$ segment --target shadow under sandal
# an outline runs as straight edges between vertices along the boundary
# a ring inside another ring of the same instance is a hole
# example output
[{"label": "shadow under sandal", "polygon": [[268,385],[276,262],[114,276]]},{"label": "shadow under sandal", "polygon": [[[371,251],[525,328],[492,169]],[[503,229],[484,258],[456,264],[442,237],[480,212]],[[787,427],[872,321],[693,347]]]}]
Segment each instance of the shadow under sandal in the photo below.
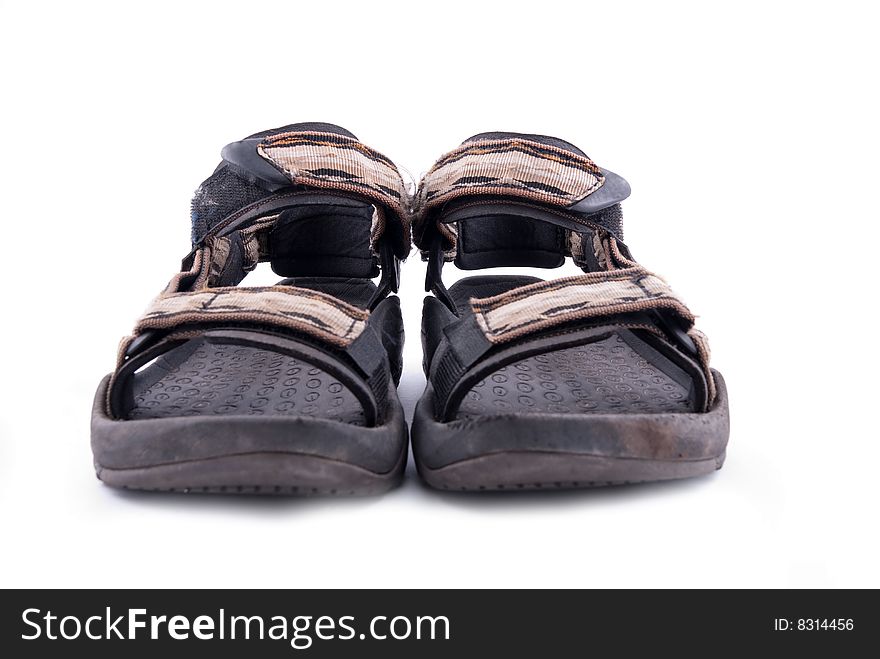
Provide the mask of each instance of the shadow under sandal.
[{"label": "shadow under sandal", "polygon": [[[121,346],[116,370],[99,384],[92,415],[92,445],[98,477],[108,485],[134,489],[273,494],[369,494],[388,490],[401,479],[407,454],[407,430],[395,386],[400,379],[403,329],[398,297],[388,295],[398,287],[399,260],[406,256],[410,243],[405,186],[396,167],[385,157],[360,143],[351,133],[331,124],[297,124],[247,137],[222,149],[223,162],[196,192],[193,202],[193,249],[165,290],[153,301]],[[245,274],[266,260],[284,280],[270,287],[238,287]]]},{"label": "shadow under sandal", "polygon": [[[428,262],[427,288],[436,296],[425,298],[422,333],[428,386],[417,407],[412,427],[414,454],[421,477],[433,487],[454,490],[569,488],[682,478],[708,473],[722,467],[729,432],[727,395],[721,374],[709,368],[709,350],[704,336],[694,328],[694,316],[664,281],[635,262],[622,240],[621,203],[629,194],[629,185],[620,177],[597,166],[577,147],[556,138],[510,133],[487,133],[473,137],[435,163],[420,184],[414,238]],[[466,270],[504,266],[559,267],[568,256],[586,273],[553,281],[517,276],[482,276],[465,278],[446,290],[440,276],[447,260]]]}]

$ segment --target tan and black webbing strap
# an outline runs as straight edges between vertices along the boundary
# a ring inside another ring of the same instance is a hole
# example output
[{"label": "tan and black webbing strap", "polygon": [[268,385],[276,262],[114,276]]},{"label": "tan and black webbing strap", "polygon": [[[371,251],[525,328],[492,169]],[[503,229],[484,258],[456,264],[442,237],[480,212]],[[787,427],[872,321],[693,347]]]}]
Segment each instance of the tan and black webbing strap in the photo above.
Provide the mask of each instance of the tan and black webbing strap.
[{"label": "tan and black webbing strap", "polygon": [[604,175],[598,166],[587,157],[559,147],[524,138],[511,137],[504,139],[490,139],[467,142],[441,157],[421,180],[417,199],[419,212],[427,211],[447,201],[466,196],[496,196],[518,198],[562,208],[568,207],[591,194],[604,184]]},{"label": "tan and black webbing strap", "polygon": [[377,220],[371,233],[371,244],[376,250],[378,241],[389,229],[389,222],[398,228],[401,242],[407,251],[410,240],[410,211],[407,187],[398,169],[390,159],[359,141],[340,134],[304,131],[279,133],[265,138],[257,146],[257,153],[285,174],[292,184],[357,194],[376,202],[385,212]]},{"label": "tan and black webbing strap", "polygon": [[572,322],[658,309],[663,309],[675,315],[688,330],[693,326],[695,317],[663,280],[640,267],[608,272],[587,274],[527,285],[493,297],[470,300],[470,307],[487,340],[494,344],[506,343],[530,334]]},{"label": "tan and black webbing strap", "polygon": [[[605,229],[619,238],[619,217],[606,218],[599,212],[618,203],[629,194],[628,185],[618,176],[601,168],[574,146],[551,138],[513,134],[497,134],[504,137],[475,137],[440,158],[422,178],[415,202],[414,236],[417,246],[424,251],[431,250],[431,237],[437,232],[444,239],[446,252],[451,259],[458,246],[459,222],[445,216],[448,210],[474,201],[518,202],[524,206],[556,212],[577,230],[579,221],[585,231],[594,226]],[[546,217],[534,217],[536,221],[548,221]],[[585,218],[594,214],[593,222]]]},{"label": "tan and black webbing strap", "polygon": [[328,344],[343,348],[351,344],[364,330],[369,312],[319,291],[291,286],[271,286],[267,287],[224,287],[161,295],[153,301],[135,325],[135,336],[146,330],[172,330],[185,325],[211,323],[248,323],[301,332]]},{"label": "tan and black webbing strap", "polygon": [[[252,178],[270,192],[249,204],[243,204],[227,217],[213,223],[193,241],[197,243],[210,234],[222,234],[240,227],[265,206],[272,212],[276,196],[309,190],[352,195],[374,203],[378,212],[371,231],[371,247],[378,252],[378,242],[387,236],[399,258],[405,258],[410,246],[411,201],[408,187],[396,166],[390,159],[348,134],[316,130],[282,130],[228,144],[222,151],[224,162],[232,166],[234,170]],[[245,205],[252,206],[245,214],[241,213]]]}]

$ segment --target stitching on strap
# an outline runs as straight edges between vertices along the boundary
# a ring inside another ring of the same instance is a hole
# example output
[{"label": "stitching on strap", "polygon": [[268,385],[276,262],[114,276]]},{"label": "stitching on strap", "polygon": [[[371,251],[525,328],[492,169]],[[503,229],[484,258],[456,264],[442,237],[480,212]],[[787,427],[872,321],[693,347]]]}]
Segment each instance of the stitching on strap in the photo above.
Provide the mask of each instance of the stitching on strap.
[{"label": "stitching on strap", "polygon": [[593,192],[605,182],[600,168],[588,158],[563,149],[528,140],[527,139],[482,140],[463,145],[440,158],[423,178],[419,193],[420,207],[428,207],[460,196],[490,194],[521,197],[557,206],[568,206]]},{"label": "stitching on strap", "polygon": [[505,343],[531,333],[578,320],[663,308],[676,312],[691,328],[696,318],[662,279],[639,267],[609,272],[593,273],[523,286],[494,297],[469,300],[479,325],[488,340],[495,344]]},{"label": "stitching on strap", "polygon": [[364,331],[369,312],[317,291],[288,286],[246,288],[221,287],[196,291],[161,295],[153,301],[136,325],[134,334],[153,329],[169,329],[190,323],[241,322],[266,324],[304,332],[335,346],[347,347]]}]

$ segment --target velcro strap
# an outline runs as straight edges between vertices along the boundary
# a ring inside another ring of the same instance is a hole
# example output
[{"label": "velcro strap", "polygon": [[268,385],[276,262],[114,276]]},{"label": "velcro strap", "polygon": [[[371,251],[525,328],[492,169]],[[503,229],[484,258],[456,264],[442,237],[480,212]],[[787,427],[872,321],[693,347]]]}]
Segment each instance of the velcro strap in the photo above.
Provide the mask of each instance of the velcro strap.
[{"label": "velcro strap", "polygon": [[[292,131],[271,135],[262,139],[256,149],[259,154],[287,176],[292,184],[359,194],[380,204],[393,213],[403,228],[405,243],[409,245],[409,213],[406,186],[397,168],[392,161],[377,151],[346,135],[324,132],[302,131]],[[378,228],[379,233],[385,230],[383,226]]]},{"label": "velcro strap", "polygon": [[681,300],[662,279],[639,267],[593,273],[523,286],[493,297],[471,299],[470,304],[478,324],[487,340],[494,344],[502,344],[532,333],[542,331],[574,321],[658,309],[664,309],[677,316],[686,331],[692,327],[695,317]]},{"label": "velcro strap", "polygon": [[[663,280],[640,267],[635,266],[614,271],[589,274],[523,286],[493,297],[470,299],[472,315],[467,313],[444,329],[444,337],[433,358],[429,379],[434,389],[437,415],[447,420],[457,407],[463,391],[462,385],[476,378],[465,378],[492,350],[522,351],[538,348],[537,354],[562,348],[568,341],[578,346],[589,333],[599,330],[604,323],[662,333],[682,347],[682,336],[696,348],[691,354],[697,361],[705,377],[708,403],[712,402],[716,395],[714,381],[709,365],[709,347],[704,335],[693,327],[695,317]],[[554,334],[552,330],[567,325],[565,334]],[[674,325],[668,324],[671,315]]]},{"label": "velcro strap", "polygon": [[567,207],[597,190],[604,182],[604,177],[599,167],[588,158],[558,147],[522,138],[505,138],[468,142],[439,159],[421,181],[419,196],[419,209],[425,209],[461,196],[489,195],[522,198],[544,204]]},{"label": "velcro strap", "polygon": [[601,168],[575,146],[554,138],[530,135],[496,133],[475,137],[440,158],[422,179],[416,203],[414,231],[416,245],[426,253],[437,248],[436,237],[440,237],[446,260],[455,260],[460,269],[511,266],[556,267],[568,256],[579,258],[582,254],[571,250],[572,234],[591,235],[596,232],[622,238],[620,203],[629,195],[629,185],[619,176]]},{"label": "velcro strap", "polygon": [[188,324],[221,323],[254,323],[298,331],[340,348],[346,348],[363,333],[370,312],[344,302],[332,296],[313,290],[289,286],[266,287],[221,287],[190,292],[163,294],[154,300],[136,324],[135,336],[147,330],[167,330]]}]

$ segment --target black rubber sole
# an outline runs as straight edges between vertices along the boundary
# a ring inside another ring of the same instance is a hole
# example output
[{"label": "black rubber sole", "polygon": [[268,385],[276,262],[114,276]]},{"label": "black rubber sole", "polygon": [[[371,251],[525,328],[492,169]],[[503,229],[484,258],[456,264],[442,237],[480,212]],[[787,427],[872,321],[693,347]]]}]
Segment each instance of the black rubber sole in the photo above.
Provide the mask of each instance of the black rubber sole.
[{"label": "black rubber sole", "polygon": [[408,433],[396,392],[390,392],[391,402],[387,420],[381,426],[369,427],[316,417],[284,415],[239,415],[189,416],[114,420],[107,415],[105,401],[109,375],[98,388],[92,410],[92,446],[97,477],[109,486],[137,490],[210,493],[310,496],[325,495],[375,495],[391,489],[401,482],[406,464]]},{"label": "black rubber sole", "polygon": [[417,462],[419,473],[425,482],[436,489],[466,491],[507,490],[572,489],[634,484],[688,478],[704,475],[720,469],[724,461],[724,455],[706,460],[684,461],[637,460],[565,453],[544,453],[532,452],[503,452],[466,460],[434,471]]},{"label": "black rubber sole", "polygon": [[274,495],[283,496],[360,496],[381,494],[398,485],[402,478],[406,455],[402,454],[398,465],[387,474],[377,474],[353,465],[314,456],[293,454],[256,453],[222,457],[149,467],[125,469],[110,469],[96,465],[97,477],[107,485],[126,489],[188,493]]},{"label": "black rubber sole", "polygon": [[718,372],[713,371],[719,394],[711,410],[704,413],[595,414],[505,414],[466,418],[440,424],[433,419],[433,394],[429,387],[417,406],[412,430],[414,454],[419,474],[427,484],[437,489],[466,491],[580,488],[689,478],[714,472],[723,465],[729,433],[728,399],[724,380]]}]

